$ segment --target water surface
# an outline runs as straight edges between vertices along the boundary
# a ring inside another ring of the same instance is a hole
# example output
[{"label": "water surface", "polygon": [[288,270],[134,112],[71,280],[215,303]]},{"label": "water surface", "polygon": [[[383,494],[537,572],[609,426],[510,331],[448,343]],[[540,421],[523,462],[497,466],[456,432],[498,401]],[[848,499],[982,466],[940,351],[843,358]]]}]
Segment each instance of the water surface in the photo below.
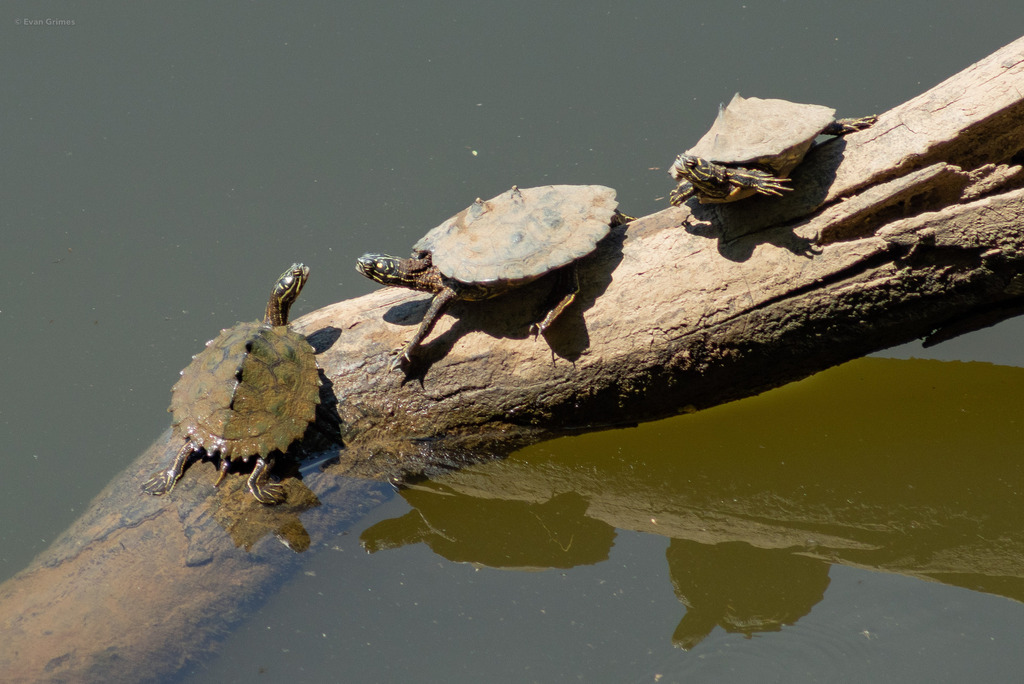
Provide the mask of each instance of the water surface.
[{"label": "water surface", "polygon": [[[0,509],[0,572],[8,577],[26,565],[168,424],[169,389],[189,358],[224,326],[260,316],[271,281],[290,262],[301,259],[313,269],[296,315],[376,287],[354,272],[353,259],[367,250],[403,253],[422,233],[471,202],[516,184],[601,183],[617,188],[624,209],[639,215],[663,208],[671,185],[664,171],[676,153],[698,138],[733,92],[829,104],[847,116],[879,112],[903,102],[1018,37],[1024,18],[1021,3],[906,2],[884,7],[874,4],[675,2],[638,3],[292,3],[277,5],[8,3],[0,10],[2,195],[0,266],[0,434],[6,450]],[[226,641],[222,657],[189,671],[188,681],[321,681],[343,675],[354,681],[553,681],[739,680],[767,672],[815,681],[862,666],[866,680],[1004,679],[1022,664],[1020,596],[1010,590],[894,573],[893,561],[841,557],[831,566],[805,538],[815,596],[773,623],[752,611],[714,622],[710,633],[683,650],[672,639],[699,589],[682,590],[667,558],[698,558],[712,569],[717,551],[758,563],[754,537],[668,537],[619,517],[594,516],[592,498],[565,498],[509,501],[490,529],[521,553],[506,564],[457,545],[445,555],[425,540],[366,555],[359,538],[375,525],[419,511],[400,496],[335,544],[310,554],[307,568]],[[710,483],[726,492],[735,469],[755,511],[799,486],[822,491],[851,473],[828,465],[837,452],[848,466],[862,456],[876,467],[857,472],[864,485],[841,491],[847,507],[870,506],[865,496],[916,511],[910,480],[941,463],[930,522],[948,531],[941,503],[962,473],[972,474],[973,498],[1016,496],[1018,376],[1013,368],[987,370],[985,389],[959,395],[957,364],[930,364],[923,370],[891,371],[912,393],[878,413],[807,420],[782,390],[732,406],[651,426],[540,445],[516,458],[518,482],[613,464],[593,477],[634,493],[652,485],[630,476],[670,454],[695,474],[664,479],[687,502]],[[1021,366],[1020,324],[1014,321],[930,349],[931,358]],[[990,421],[967,421],[928,448],[893,447],[865,424],[919,437],[950,426],[950,393],[965,413],[985,398]],[[813,404],[849,406],[850,376],[824,374],[806,382]],[[751,455],[794,452],[803,464],[799,480]],[[962,535],[986,521],[972,501],[955,506]],[[521,524],[553,510],[553,543]],[[540,552],[551,544],[581,552],[567,559]],[[887,354],[899,358],[927,355],[913,344]],[[738,585],[757,585],[751,575],[720,572]],[[894,559],[916,551],[889,538]],[[783,590],[776,575],[760,596]],[[999,515],[1020,515],[1011,498]],[[704,577],[708,597],[723,595]]]}]

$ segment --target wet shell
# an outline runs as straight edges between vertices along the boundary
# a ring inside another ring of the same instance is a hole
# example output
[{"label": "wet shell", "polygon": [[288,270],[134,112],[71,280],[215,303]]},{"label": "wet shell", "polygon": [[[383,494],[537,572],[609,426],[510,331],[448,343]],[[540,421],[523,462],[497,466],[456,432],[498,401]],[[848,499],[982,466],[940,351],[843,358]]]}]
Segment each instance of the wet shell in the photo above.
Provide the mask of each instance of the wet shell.
[{"label": "wet shell", "polygon": [[319,380],[313,349],[303,336],[283,326],[273,327],[260,322],[242,323],[222,331],[182,372],[172,391],[171,411],[175,430],[189,437],[194,446],[230,459],[247,459],[255,454],[264,457],[273,450],[286,450],[290,444],[301,437],[314,417],[319,398]]}]

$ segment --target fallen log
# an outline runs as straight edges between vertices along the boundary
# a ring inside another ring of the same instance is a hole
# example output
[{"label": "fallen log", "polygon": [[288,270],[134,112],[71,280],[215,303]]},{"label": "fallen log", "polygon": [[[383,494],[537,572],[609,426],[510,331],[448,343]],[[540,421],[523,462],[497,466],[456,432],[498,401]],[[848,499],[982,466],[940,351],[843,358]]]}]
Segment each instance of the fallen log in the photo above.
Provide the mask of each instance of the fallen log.
[{"label": "fallen log", "polygon": [[[138,484],[178,447],[167,433],[97,497],[86,514],[25,570],[0,587],[0,625],[5,637],[0,664],[9,681],[135,679],[166,674],[206,651],[261,590],[296,564],[295,556],[326,530],[337,530],[386,493],[375,482],[502,456],[518,446],[576,429],[592,429],[656,419],[758,393],[865,354],[943,330],[955,332],[1017,313],[1024,302],[1024,185],[1020,165],[1024,148],[1024,43],[1022,38],[922,95],[880,116],[872,129],[815,147],[793,176],[794,192],[781,199],[753,199],[731,205],[674,207],[619,228],[580,264],[581,291],[576,304],[538,341],[526,336],[533,314],[551,283],[543,279],[505,299],[454,305],[428,338],[410,378],[386,371],[391,351],[410,335],[427,307],[423,295],[389,289],[321,309],[298,320],[295,327],[310,337],[324,373],[324,413],[304,448],[328,451],[322,432],[345,444],[332,464],[285,482],[290,500],[272,510],[255,507],[235,477],[214,491],[212,464],[195,464],[168,497],[139,495]],[[267,544],[272,535],[288,545]]]}]

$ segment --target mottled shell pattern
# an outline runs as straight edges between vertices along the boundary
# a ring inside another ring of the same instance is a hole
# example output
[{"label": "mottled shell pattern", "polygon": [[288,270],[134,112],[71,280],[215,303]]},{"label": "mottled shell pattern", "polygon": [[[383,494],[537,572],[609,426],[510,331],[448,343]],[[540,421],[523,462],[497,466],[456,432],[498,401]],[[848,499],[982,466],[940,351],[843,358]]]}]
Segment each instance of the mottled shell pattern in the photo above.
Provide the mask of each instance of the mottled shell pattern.
[{"label": "mottled shell pattern", "polygon": [[284,326],[271,326],[260,322],[242,323],[222,331],[182,372],[172,391],[173,428],[183,436],[187,435],[196,448],[203,448],[209,453],[219,452],[223,458],[248,460],[253,454],[264,458],[273,450],[285,451],[291,443],[300,438],[314,418],[319,398],[319,379],[313,349],[303,336]]}]

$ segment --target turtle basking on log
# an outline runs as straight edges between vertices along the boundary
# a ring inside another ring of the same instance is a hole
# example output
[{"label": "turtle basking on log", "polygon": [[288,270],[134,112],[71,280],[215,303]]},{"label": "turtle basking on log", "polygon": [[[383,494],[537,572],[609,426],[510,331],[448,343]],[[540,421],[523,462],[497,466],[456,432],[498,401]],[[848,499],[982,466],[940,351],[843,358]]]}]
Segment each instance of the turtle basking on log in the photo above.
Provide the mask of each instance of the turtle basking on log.
[{"label": "turtle basking on log", "polygon": [[778,99],[743,98],[737,93],[727,106],[721,106],[714,124],[696,145],[677,157],[670,169],[670,174],[679,184],[670,194],[671,205],[678,206],[694,195],[703,203],[728,203],[756,194],[778,196],[791,189],[785,185],[792,170],[800,163],[818,135],[840,136],[869,128],[878,118],[874,116],[856,118],[834,119],[835,110],[824,106],[795,103]]},{"label": "turtle basking on log", "polygon": [[379,283],[432,293],[434,297],[413,339],[397,352],[390,369],[410,363],[414,352],[449,305],[456,300],[483,300],[498,296],[559,269],[566,268],[567,292],[530,331],[542,334],[574,299],[579,288],[574,266],[576,261],[591,253],[612,228],[631,219],[618,211],[614,190],[605,186],[553,185],[521,189],[517,187],[487,201],[478,199],[469,207],[430,231],[414,245],[412,257],[407,259],[381,254],[367,254],[357,259],[357,271]]},{"label": "turtle basking on log", "polygon": [[263,320],[238,324],[223,331],[195,356],[172,389],[173,430],[184,442],[169,467],[155,474],[141,486],[148,494],[161,495],[171,491],[193,455],[202,452],[220,457],[220,474],[214,486],[220,483],[232,463],[240,460],[247,463],[255,455],[255,464],[247,483],[249,490],[261,504],[275,504],[285,500],[284,487],[268,479],[273,460],[267,457],[274,451],[284,451],[303,434],[314,418],[319,399],[320,382],[313,349],[305,337],[287,327],[289,310],[308,279],[309,267],[296,263],[283,273],[273,288]]}]

